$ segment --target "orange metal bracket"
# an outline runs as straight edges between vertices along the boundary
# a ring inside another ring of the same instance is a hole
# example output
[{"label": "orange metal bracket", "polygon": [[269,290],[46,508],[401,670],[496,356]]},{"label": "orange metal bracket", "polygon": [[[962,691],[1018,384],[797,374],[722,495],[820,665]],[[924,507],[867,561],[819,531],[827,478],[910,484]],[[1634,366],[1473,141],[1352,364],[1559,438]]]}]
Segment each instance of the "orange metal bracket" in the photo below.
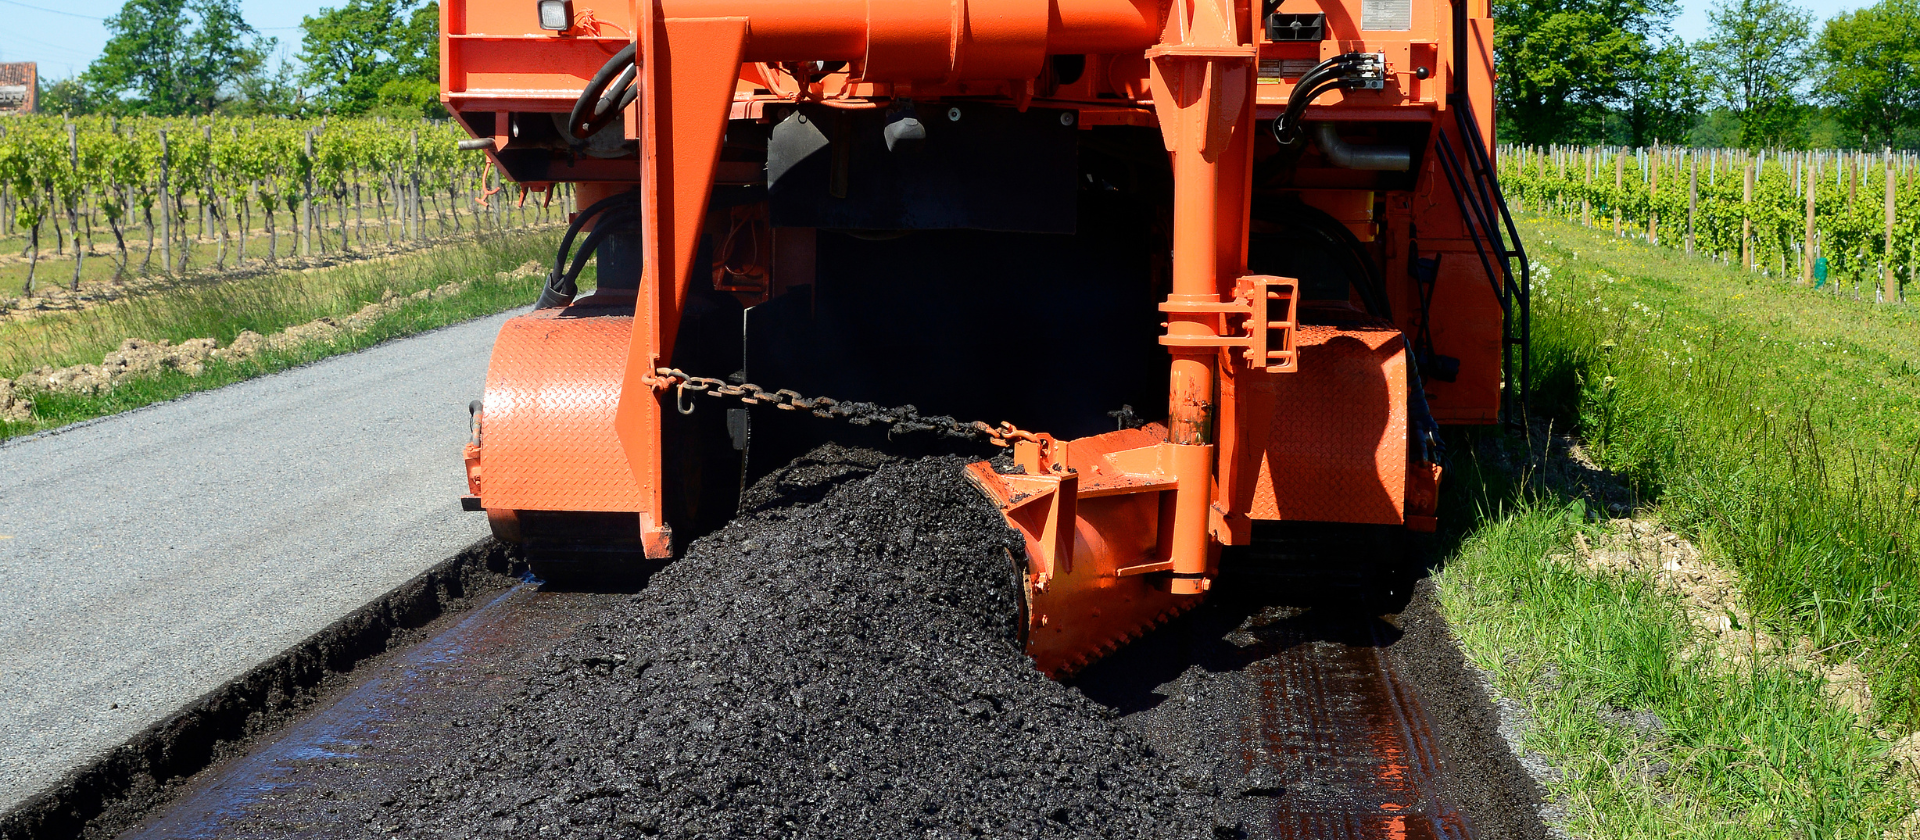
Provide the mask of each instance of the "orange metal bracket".
[{"label": "orange metal bracket", "polygon": [[1169,444],[1164,426],[1153,425],[1069,441],[1021,441],[1015,444],[1015,460],[1026,474],[999,474],[985,461],[968,466],[968,476],[999,506],[1009,525],[1024,535],[1026,546],[1027,651],[1042,671],[1054,676],[1066,675],[1192,605],[1210,588],[1214,558],[1211,550],[1189,558],[1174,551],[1184,500],[1206,499],[1211,491],[1213,447]]},{"label": "orange metal bracket", "polygon": [[662,559],[671,555],[671,535],[666,523],[657,518],[664,505],[661,453],[662,404],[647,381],[662,359],[670,357],[692,273],[692,263],[747,38],[746,18],[667,18],[660,11],[656,0],[643,0],[635,16],[641,41],[640,180],[643,186],[644,271],[631,346],[614,426],[642,495],[641,532],[648,556]]},{"label": "orange metal bracket", "polygon": [[1159,305],[1160,311],[1183,316],[1245,316],[1244,332],[1236,334],[1223,324],[1217,324],[1211,334],[1175,334],[1171,330],[1159,340],[1162,345],[1178,348],[1241,348],[1249,367],[1268,373],[1291,373],[1299,368],[1293,337],[1297,322],[1298,283],[1297,279],[1266,276],[1248,276],[1240,279],[1233,298],[1226,301],[1170,300]]}]

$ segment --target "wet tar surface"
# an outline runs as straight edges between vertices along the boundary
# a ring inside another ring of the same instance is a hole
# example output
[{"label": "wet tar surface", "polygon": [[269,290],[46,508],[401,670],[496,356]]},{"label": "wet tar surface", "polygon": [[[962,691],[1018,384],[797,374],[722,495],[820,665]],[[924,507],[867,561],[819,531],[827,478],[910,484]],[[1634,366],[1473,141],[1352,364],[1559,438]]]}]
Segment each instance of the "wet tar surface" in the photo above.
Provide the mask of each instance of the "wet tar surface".
[{"label": "wet tar surface", "polygon": [[632,596],[516,590],[248,758],[215,772],[137,836],[310,837],[1492,837],[1539,837],[1531,787],[1487,723],[1477,685],[1439,691],[1431,718],[1424,679],[1462,679],[1443,628],[1420,597],[1406,613],[1385,619],[1274,605],[1230,592],[1062,685],[1042,677],[1014,640],[1017,590],[1009,568],[1018,540],[960,473],[961,458],[894,459],[827,447],[758,484],[738,521],[701,541]]}]

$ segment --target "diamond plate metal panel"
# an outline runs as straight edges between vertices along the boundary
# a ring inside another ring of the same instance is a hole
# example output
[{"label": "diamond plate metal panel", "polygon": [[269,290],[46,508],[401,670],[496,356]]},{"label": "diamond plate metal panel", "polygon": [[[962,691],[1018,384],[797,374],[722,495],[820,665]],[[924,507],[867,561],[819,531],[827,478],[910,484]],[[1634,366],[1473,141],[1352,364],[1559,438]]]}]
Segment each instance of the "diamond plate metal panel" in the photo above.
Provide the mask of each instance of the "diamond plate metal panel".
[{"label": "diamond plate metal panel", "polygon": [[1266,437],[1244,446],[1257,476],[1246,512],[1254,519],[1388,524],[1403,524],[1408,451],[1405,346],[1400,332],[1383,322],[1338,326],[1302,325],[1296,333],[1300,361],[1297,373],[1274,375],[1253,374],[1239,384],[1249,402],[1247,430]]},{"label": "diamond plate metal panel", "polygon": [[539,311],[507,320],[496,341],[490,363],[484,400],[481,451],[481,496],[483,507],[523,510],[640,512],[641,495],[615,431],[614,422],[634,319],[629,315],[593,314],[595,308],[575,307]]}]

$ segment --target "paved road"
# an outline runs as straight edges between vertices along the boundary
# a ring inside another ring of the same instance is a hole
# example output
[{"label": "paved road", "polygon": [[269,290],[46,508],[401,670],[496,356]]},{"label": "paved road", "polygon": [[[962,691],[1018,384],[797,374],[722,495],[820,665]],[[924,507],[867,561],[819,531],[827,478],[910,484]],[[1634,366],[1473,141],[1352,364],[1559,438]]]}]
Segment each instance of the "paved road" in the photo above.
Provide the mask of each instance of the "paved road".
[{"label": "paved road", "polygon": [[389,343],[363,352],[60,431],[0,445],[0,684],[0,813],[49,786],[66,772],[486,535],[483,517],[458,510],[465,482],[459,454],[467,433],[466,403],[481,394],[487,358],[503,315]]}]

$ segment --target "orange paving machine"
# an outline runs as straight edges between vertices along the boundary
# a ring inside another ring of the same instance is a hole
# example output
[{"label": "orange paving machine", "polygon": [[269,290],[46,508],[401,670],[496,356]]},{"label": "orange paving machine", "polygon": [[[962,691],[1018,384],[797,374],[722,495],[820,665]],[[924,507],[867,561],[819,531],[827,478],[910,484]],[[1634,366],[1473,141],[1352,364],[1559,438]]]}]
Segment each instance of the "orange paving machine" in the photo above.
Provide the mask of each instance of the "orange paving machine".
[{"label": "orange paving machine", "polygon": [[[743,487],[824,441],[877,436],[988,439],[1012,451],[968,473],[1025,539],[1026,645],[1042,671],[1066,674],[1205,596],[1223,555],[1287,562],[1272,546],[1307,528],[1336,535],[1324,562],[1358,562],[1372,536],[1435,529],[1439,424],[1518,423],[1526,374],[1527,267],[1492,171],[1492,24],[1487,0],[640,0],[443,0],[442,100],[499,172],[535,193],[572,182],[578,205],[535,310],[507,321],[498,337],[467,457],[472,508],[548,574],[671,555],[737,513]],[[587,258],[597,259],[594,291],[577,292]]]}]

